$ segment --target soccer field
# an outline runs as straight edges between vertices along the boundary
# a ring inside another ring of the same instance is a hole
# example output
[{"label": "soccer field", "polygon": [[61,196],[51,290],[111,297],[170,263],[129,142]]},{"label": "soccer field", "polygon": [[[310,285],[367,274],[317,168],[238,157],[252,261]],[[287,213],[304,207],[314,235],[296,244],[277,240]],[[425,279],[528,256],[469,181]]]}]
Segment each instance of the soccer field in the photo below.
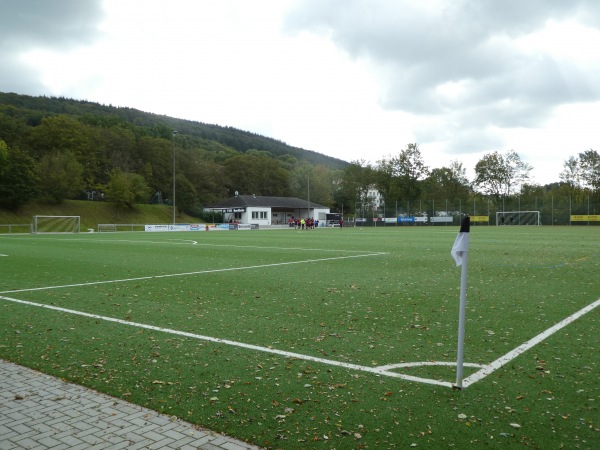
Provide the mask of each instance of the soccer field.
[{"label": "soccer field", "polygon": [[449,253],[458,229],[452,226],[412,227],[157,233],[94,233],[74,235],[9,235],[0,237],[0,336],[1,357],[266,447],[279,448],[389,448],[410,446],[476,448],[495,445],[542,448],[574,447],[593,448],[600,442],[599,381],[600,227],[472,227],[468,279],[463,391],[455,390],[460,272]]}]

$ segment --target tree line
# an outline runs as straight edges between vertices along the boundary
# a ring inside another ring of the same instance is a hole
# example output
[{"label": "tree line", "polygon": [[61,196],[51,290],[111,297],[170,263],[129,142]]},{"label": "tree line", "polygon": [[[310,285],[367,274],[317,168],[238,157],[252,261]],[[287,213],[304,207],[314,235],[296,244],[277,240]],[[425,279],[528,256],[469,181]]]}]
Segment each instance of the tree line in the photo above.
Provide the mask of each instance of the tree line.
[{"label": "tree line", "polygon": [[466,199],[475,196],[486,196],[497,203],[516,195],[554,192],[571,195],[600,195],[600,158],[597,151],[591,149],[570,157],[566,160],[558,182],[543,186],[529,184],[530,166],[514,151],[487,153],[475,166],[475,178],[469,181],[463,164],[455,160],[447,167],[431,169],[424,164],[418,144],[410,143],[396,155],[371,163],[356,161],[349,163],[288,145],[279,141],[239,130],[160,116],[135,110],[60,98],[33,97],[0,93],[0,207],[14,210],[32,201],[56,203],[66,199],[107,200],[122,208],[132,208],[135,204],[160,200],[169,203],[172,197],[174,172],[178,210],[200,217],[204,207],[237,193],[305,198],[338,211],[353,212],[359,202],[364,207],[369,189],[377,188],[388,205],[400,202],[413,205],[420,198]]}]

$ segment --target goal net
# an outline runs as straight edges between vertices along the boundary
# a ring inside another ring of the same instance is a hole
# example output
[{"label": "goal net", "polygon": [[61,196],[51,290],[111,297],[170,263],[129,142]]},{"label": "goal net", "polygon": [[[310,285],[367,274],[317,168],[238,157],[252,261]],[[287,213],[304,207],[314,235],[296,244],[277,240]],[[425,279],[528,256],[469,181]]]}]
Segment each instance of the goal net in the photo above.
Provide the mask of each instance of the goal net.
[{"label": "goal net", "polygon": [[31,234],[52,233],[80,233],[80,216],[54,216],[36,215],[32,217]]},{"label": "goal net", "polygon": [[540,211],[504,211],[500,212],[496,212],[496,225],[541,225],[540,215]]}]

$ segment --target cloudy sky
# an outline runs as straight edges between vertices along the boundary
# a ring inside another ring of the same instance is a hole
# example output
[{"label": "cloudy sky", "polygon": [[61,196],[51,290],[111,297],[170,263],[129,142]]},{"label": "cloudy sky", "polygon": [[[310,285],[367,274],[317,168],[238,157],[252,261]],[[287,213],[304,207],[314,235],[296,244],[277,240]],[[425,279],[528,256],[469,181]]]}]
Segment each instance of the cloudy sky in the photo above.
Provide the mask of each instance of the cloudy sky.
[{"label": "cloudy sky", "polygon": [[0,91],[32,95],[60,96],[134,108],[169,116],[239,128],[276,138],[289,144],[347,160],[375,161],[398,154],[409,143],[417,142],[429,168],[447,166],[452,161],[462,161],[471,179],[473,166],[485,153],[515,151],[534,168],[533,181],[542,184],[558,181],[565,159],[590,149],[600,150],[600,0],[135,0],[0,0]]}]

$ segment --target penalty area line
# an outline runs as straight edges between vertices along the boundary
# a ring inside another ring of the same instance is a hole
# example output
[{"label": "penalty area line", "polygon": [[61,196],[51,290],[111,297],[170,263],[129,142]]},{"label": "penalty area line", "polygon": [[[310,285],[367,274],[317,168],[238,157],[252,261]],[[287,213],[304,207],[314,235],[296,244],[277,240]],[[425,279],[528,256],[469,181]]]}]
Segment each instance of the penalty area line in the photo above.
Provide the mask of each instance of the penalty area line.
[{"label": "penalty area line", "polygon": [[258,265],[206,270],[171,274],[156,275],[123,279],[95,281],[91,282],[52,286],[39,287],[33,288],[17,289],[6,291],[0,291],[0,294],[39,291],[53,289],[58,289],[74,287],[81,287],[105,284],[131,282],[173,277],[177,277],[216,273],[234,271],[256,269],[283,266],[287,265],[300,264],[358,258],[384,255],[386,253],[369,253],[360,255],[352,255],[304,260],[283,262]]},{"label": "penalty area line", "polygon": [[250,350],[279,355],[283,357],[314,362],[344,368],[350,370],[366,372],[381,376],[385,376],[399,378],[404,380],[448,387],[452,388],[452,383],[402,374],[389,371],[381,367],[372,367],[338,361],[266,347],[225,339],[202,335],[166,328],[109,317],[65,308],[22,300],[4,296],[0,296],[0,300],[3,300],[24,305],[43,308],[51,310],[119,324],[144,329],[176,335],[199,340],[242,348]]},{"label": "penalty area line", "polygon": [[481,380],[497,370],[523,353],[546,339],[563,328],[594,309],[600,305],[600,299],[597,300],[571,315],[529,340],[507,353],[473,374],[463,379],[462,387],[465,388]]}]

